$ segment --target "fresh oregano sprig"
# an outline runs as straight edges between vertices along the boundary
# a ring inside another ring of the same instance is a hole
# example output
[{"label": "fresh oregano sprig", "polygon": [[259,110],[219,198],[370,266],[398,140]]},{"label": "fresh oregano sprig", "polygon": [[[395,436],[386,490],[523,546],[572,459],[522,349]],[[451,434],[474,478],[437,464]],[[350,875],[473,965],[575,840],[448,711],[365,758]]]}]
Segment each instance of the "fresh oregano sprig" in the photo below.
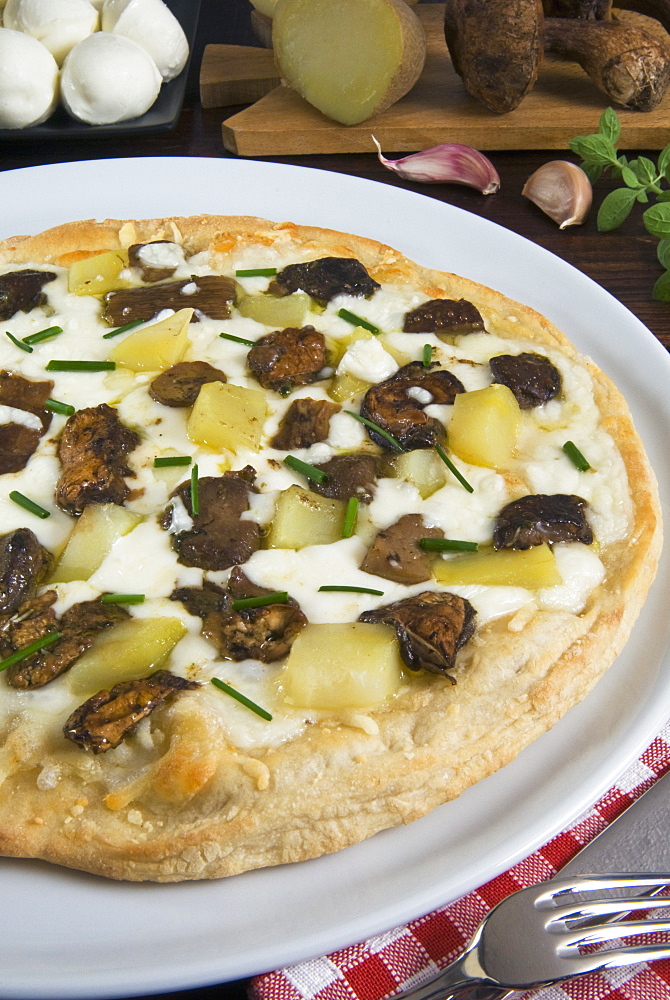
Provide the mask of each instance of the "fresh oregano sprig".
[{"label": "fresh oregano sprig", "polygon": [[650,158],[642,156],[629,161],[624,155],[618,153],[616,146],[621,134],[621,124],[617,114],[612,108],[607,108],[600,117],[598,130],[594,135],[574,137],[569,143],[570,149],[583,160],[582,167],[593,185],[605,174],[622,179],[623,186],[610,191],[603,200],[597,213],[597,229],[602,232],[612,231],[620,226],[629,216],[635,203],[648,204],[651,196],[657,202],[643,212],[642,219],[648,232],[659,239],[656,258],[665,270],[655,283],[652,294],[654,299],[670,302],[670,190],[662,185],[670,181],[670,144],[660,152],[656,165]]}]

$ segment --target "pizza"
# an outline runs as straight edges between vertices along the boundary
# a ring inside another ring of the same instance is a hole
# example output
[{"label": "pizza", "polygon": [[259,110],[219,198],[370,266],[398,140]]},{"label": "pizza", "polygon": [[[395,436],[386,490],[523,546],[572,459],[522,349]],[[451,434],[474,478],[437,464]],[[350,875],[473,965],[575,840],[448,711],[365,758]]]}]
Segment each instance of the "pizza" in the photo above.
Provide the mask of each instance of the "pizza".
[{"label": "pizza", "polygon": [[207,217],[74,222],[0,243],[0,855],[40,859],[116,879],[166,881],[221,877],[338,851],[389,827],[412,822],[508,763],[589,693],[624,645],[654,576],[661,544],[661,517],[654,478],[625,402],[608,377],[538,313],[468,279],[419,266],[388,246],[350,234],[257,218]]}]

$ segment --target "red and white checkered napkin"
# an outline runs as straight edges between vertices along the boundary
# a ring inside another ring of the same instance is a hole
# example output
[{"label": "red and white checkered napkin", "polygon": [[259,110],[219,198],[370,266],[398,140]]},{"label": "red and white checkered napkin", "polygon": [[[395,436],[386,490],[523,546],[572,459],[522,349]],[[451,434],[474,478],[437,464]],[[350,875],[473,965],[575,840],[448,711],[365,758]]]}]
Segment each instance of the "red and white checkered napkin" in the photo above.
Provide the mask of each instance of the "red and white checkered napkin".
[{"label": "red and white checkered napkin", "polygon": [[[633,766],[624,773],[615,786],[569,828],[517,865],[468,895],[417,920],[326,956],[256,977],[250,985],[251,1000],[382,1000],[432,977],[457,957],[486,913],[506,896],[520,888],[549,879],[591,840],[670,768],[670,722]],[[526,993],[520,1000],[670,1000],[670,960],[661,960],[654,963],[590,974],[553,986]]]}]

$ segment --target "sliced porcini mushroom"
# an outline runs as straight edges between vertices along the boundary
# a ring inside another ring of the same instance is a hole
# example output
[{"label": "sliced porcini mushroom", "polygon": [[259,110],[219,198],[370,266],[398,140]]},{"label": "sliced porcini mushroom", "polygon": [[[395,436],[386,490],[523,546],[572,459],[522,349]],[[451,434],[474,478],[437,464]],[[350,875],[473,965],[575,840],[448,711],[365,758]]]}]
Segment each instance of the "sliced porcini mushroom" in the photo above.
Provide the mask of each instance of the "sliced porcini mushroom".
[{"label": "sliced porcini mushroom", "polygon": [[53,415],[43,406],[53,390],[53,381],[33,381],[13,372],[4,370],[0,372],[0,404],[30,413],[38,419],[34,423],[41,426],[30,426],[26,423],[15,421],[0,425],[0,474],[22,471],[36,450],[43,435],[49,429]]},{"label": "sliced porcini mushroom", "polygon": [[289,407],[281,422],[279,429],[271,441],[272,448],[289,451],[296,449],[309,447],[313,444],[327,439],[329,432],[329,424],[331,417],[341,409],[339,404],[326,400],[318,400],[306,397],[294,400]]},{"label": "sliced porcini mushroom", "polygon": [[173,407],[188,407],[194,404],[203,385],[212,382],[227,382],[227,377],[223,372],[206,362],[200,361],[189,361],[177,363],[154,378],[149,387],[149,393],[154,400],[166,406]]},{"label": "sliced porcini mushroom", "polygon": [[336,296],[343,294],[359,297],[369,297],[381,287],[368,273],[363,264],[354,258],[327,257],[306,262],[288,265],[280,271],[270,284],[268,291],[276,295],[288,295],[300,289],[319,302],[326,303]]},{"label": "sliced porcini mushroom", "polygon": [[560,372],[547,357],[536,353],[526,352],[516,355],[499,355],[491,358],[489,362],[494,382],[505,385],[512,391],[521,409],[530,409],[541,405],[554,398],[560,393],[562,384]]},{"label": "sliced porcini mushroom", "polygon": [[56,503],[66,512],[77,515],[90,503],[106,503],[123,504],[130,491],[124,477],[132,473],[126,462],[127,456],[140,442],[139,435],[122,423],[115,409],[104,403],[96,407],[85,408],[74,413],[66,422],[60,439],[58,453],[61,463],[61,472],[56,489]]},{"label": "sliced porcini mushroom", "polygon": [[456,335],[485,332],[484,320],[476,306],[467,300],[463,299],[456,300],[444,298],[428,300],[406,313],[403,322],[403,331],[411,333],[441,332]]},{"label": "sliced porcini mushroom", "polygon": [[43,290],[44,285],[56,279],[56,273],[27,268],[22,270],[7,273],[0,275],[0,320],[7,320],[13,317],[19,311],[28,312],[46,302],[46,296]]},{"label": "sliced porcini mushroom", "polygon": [[184,308],[193,308],[195,321],[202,314],[214,319],[228,319],[231,313],[231,306],[235,296],[235,282],[231,277],[216,275],[205,275],[149,285],[134,287],[108,292],[105,298],[104,319],[113,326],[124,325],[131,322],[151,320],[164,309],[180,310]]},{"label": "sliced porcini mushroom", "polygon": [[314,466],[327,474],[326,482],[311,481],[310,489],[328,498],[344,500],[354,497],[366,505],[372,501],[379,464],[377,457],[372,455],[349,453],[335,456],[328,461]]},{"label": "sliced porcini mushroom", "polygon": [[431,555],[420,547],[421,538],[444,538],[443,532],[435,527],[426,527],[420,514],[406,514],[389,527],[378,532],[360,567],[364,572],[372,574],[400,583],[410,585],[425,581],[431,578]]},{"label": "sliced porcini mushroom", "polygon": [[82,748],[97,754],[116,748],[136,727],[140,721],[171,697],[201,687],[197,682],[187,680],[166,670],[159,670],[144,679],[121,682],[108,690],[98,692],[76,709],[67,720],[63,728],[64,736]]},{"label": "sliced porcini mushroom", "polygon": [[361,614],[358,619],[363,622],[388,624],[394,627],[399,641],[403,661],[408,668],[415,671],[421,669],[448,676],[455,664],[456,654],[474,634],[476,613],[469,601],[454,594],[425,591],[419,594]]},{"label": "sliced porcini mushroom", "polygon": [[247,361],[249,368],[262,387],[282,393],[289,392],[295,386],[308,384],[318,380],[326,363],[326,349],[324,335],[311,326],[299,328],[288,328],[272,332],[260,338],[248,352]]},{"label": "sliced porcini mushroom", "polygon": [[21,527],[0,536],[0,612],[3,616],[14,614],[20,606],[30,598],[49,571],[51,558],[30,529]]},{"label": "sliced porcini mushroom", "polygon": [[[457,394],[464,391],[463,385],[455,375],[434,363],[428,367],[419,362],[412,362],[400,368],[393,376],[367,390],[360,408],[360,414],[392,435],[405,450],[431,447],[444,440],[445,433],[443,425],[436,419],[423,412],[429,403],[452,404]],[[373,441],[387,449],[392,447],[387,440],[373,429],[368,428],[368,434]]]},{"label": "sliced porcini mushroom", "polygon": [[594,538],[592,529],[586,518],[587,502],[579,496],[562,494],[532,494],[513,501],[502,508],[496,518],[493,535],[493,548],[498,549],[508,548],[517,549],[527,549],[543,543],[572,542],[591,544]]},{"label": "sliced porcini mushroom", "polygon": [[184,260],[184,251],[180,245],[168,240],[158,240],[140,244],[133,244],[128,249],[129,262],[130,266],[138,269],[143,281],[150,283],[169,279]]}]

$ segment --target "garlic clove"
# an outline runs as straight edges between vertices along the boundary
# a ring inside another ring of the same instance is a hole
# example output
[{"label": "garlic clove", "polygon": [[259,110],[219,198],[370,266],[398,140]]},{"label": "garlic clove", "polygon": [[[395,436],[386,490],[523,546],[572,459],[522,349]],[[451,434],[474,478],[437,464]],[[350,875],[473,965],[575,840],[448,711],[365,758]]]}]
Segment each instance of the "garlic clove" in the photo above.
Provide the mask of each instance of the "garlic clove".
[{"label": "garlic clove", "polygon": [[453,143],[443,144],[394,160],[390,160],[383,156],[380,145],[374,136],[371,137],[376,145],[380,162],[387,168],[407,180],[423,183],[458,183],[475,188],[485,195],[497,192],[500,187],[500,178],[492,163],[479,151],[469,146]]},{"label": "garlic clove", "polygon": [[563,229],[568,226],[583,223],[588,215],[592,202],[592,186],[587,176],[580,167],[569,161],[557,160],[545,163],[528,178],[522,190],[522,194],[536,205]]}]

